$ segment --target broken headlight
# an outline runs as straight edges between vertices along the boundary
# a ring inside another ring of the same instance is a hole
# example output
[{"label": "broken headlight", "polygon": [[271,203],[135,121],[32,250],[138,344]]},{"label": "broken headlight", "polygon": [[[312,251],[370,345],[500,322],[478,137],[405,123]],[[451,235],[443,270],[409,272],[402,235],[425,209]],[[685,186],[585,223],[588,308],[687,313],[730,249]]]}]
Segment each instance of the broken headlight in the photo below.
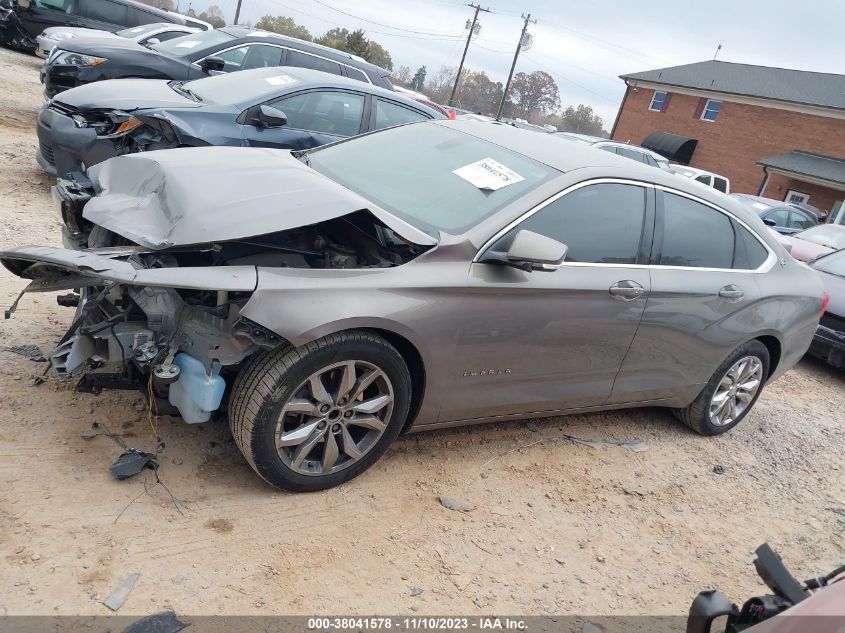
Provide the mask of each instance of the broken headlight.
[{"label": "broken headlight", "polygon": [[70,51],[62,51],[56,55],[53,63],[57,64],[89,67],[93,67],[108,61],[106,58],[83,54]]},{"label": "broken headlight", "polygon": [[95,130],[98,136],[106,138],[115,138],[123,136],[142,125],[142,121],[135,117],[126,113],[118,111],[104,112],[80,114],[75,114],[71,117],[77,127],[84,128],[91,128]]}]

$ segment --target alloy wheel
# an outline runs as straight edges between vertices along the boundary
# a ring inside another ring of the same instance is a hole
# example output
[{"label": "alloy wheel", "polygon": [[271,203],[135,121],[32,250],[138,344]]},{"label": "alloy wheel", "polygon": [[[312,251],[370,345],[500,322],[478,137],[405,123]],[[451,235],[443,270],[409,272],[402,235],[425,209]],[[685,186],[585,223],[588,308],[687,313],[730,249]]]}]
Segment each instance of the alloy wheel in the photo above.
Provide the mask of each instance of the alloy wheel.
[{"label": "alloy wheel", "polygon": [[304,475],[319,476],[337,472],[351,466],[362,459],[375,445],[386,429],[393,410],[394,400],[393,386],[386,373],[374,364],[359,360],[350,360],[330,365],[314,373],[302,382],[282,408],[277,422],[275,437],[276,449],[281,459],[291,470]]},{"label": "alloy wheel", "polygon": [[732,423],[741,417],[750,406],[762,384],[763,364],[756,356],[747,356],[734,363],[722,378],[710,402],[709,415],[711,423],[716,426],[724,426]]}]

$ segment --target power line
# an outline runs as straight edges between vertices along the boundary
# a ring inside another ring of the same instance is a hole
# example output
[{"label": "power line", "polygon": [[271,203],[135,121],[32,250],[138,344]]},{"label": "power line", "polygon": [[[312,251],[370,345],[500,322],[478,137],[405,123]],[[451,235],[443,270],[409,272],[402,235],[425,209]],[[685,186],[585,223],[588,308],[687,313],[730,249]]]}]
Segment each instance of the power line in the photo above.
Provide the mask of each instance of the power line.
[{"label": "power line", "polygon": [[599,93],[576,82],[545,66],[533,57],[526,54],[526,58],[538,65],[542,69],[559,79],[561,79],[566,82],[574,85],[598,97],[614,103],[618,103],[620,99],[615,99]]},{"label": "power line", "polygon": [[423,35],[447,37],[453,37],[447,34],[419,31],[408,29],[370,20],[344,11],[336,8],[320,0],[312,0],[316,3],[337,12],[352,18],[379,26],[393,29],[404,32]]},{"label": "power line", "polygon": [[[366,32],[406,39],[417,39],[435,41],[441,41],[460,42],[462,38],[461,34],[443,37],[404,35],[404,34],[386,32],[368,28],[367,27]],[[351,28],[349,25],[341,24],[336,20],[321,17],[294,7],[285,4],[276,0],[269,0],[274,4],[287,10],[302,15],[330,24],[337,27],[347,28]]]}]

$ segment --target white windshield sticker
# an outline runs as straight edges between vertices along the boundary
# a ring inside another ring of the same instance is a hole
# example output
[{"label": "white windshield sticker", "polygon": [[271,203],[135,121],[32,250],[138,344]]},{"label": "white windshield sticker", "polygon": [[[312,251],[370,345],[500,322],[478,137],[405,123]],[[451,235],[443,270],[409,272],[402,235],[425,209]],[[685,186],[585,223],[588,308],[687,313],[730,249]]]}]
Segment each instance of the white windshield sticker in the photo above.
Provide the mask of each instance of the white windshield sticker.
[{"label": "white windshield sticker", "polygon": [[193,48],[201,44],[201,42],[199,41],[186,41],[178,44],[177,47],[186,48]]},{"label": "white windshield sticker", "polygon": [[524,180],[522,176],[491,158],[486,158],[454,170],[453,173],[479,188],[494,191],[506,186],[514,184]]},{"label": "white windshield sticker", "polygon": [[266,77],[265,81],[271,85],[276,86],[281,86],[297,82],[297,80],[291,76],[283,74],[281,75]]}]

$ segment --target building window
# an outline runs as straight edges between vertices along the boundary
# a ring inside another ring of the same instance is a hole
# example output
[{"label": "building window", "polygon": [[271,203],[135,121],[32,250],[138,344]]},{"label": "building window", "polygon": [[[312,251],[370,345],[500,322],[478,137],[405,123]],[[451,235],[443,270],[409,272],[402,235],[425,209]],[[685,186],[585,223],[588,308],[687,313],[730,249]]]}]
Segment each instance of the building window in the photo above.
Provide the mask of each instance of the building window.
[{"label": "building window", "polygon": [[788,203],[799,204],[805,204],[809,202],[810,196],[811,195],[790,189],[788,190],[786,195],[784,201]]},{"label": "building window", "polygon": [[721,105],[721,102],[716,100],[710,99],[706,100],[700,119],[710,121],[715,121],[719,113]]},{"label": "building window", "polygon": [[652,111],[660,112],[664,112],[666,107],[668,104],[668,93],[665,91],[661,91],[655,90],[650,104],[648,109]]}]

